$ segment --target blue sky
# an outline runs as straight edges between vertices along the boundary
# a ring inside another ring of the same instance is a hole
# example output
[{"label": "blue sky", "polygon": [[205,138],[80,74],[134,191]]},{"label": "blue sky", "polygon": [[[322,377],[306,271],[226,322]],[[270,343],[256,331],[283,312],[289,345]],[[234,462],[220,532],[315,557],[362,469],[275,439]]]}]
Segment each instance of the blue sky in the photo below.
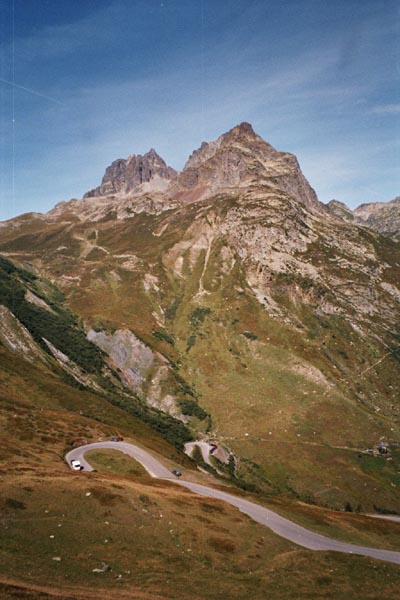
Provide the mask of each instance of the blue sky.
[{"label": "blue sky", "polygon": [[354,207],[363,202],[389,200],[400,194],[399,6],[397,0],[160,0],[34,0],[0,0],[0,220],[28,211],[45,212],[61,200],[78,197],[99,183],[106,166],[117,158],[145,152],[153,146],[171,166],[181,169],[190,153],[205,140],[210,141],[240,122],[251,121],[257,133],[278,149],[296,153],[305,174],[323,202],[335,197]]}]

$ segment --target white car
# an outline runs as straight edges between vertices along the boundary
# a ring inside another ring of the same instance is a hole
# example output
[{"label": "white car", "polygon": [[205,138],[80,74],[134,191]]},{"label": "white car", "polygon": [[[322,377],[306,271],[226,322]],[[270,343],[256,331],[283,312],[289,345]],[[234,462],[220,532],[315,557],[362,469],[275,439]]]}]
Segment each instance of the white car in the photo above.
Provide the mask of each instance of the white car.
[{"label": "white car", "polygon": [[73,470],[77,470],[78,471],[83,470],[83,466],[81,465],[80,461],[76,460],[72,460],[71,462],[71,466]]}]

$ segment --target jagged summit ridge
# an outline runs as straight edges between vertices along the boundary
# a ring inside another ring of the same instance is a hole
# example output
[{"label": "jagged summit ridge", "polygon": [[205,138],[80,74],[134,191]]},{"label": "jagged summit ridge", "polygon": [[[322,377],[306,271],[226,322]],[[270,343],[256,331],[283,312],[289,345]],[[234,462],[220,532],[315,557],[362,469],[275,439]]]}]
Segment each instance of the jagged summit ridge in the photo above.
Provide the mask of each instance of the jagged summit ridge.
[{"label": "jagged summit ridge", "polygon": [[292,154],[278,151],[257,134],[249,123],[244,122],[223,134],[213,142],[202,144],[190,157],[183,170],[171,184],[169,189],[169,193],[188,202],[199,200],[228,189],[267,185],[281,192],[285,192],[293,196],[310,210],[320,207],[316,194],[302,173],[296,157]]},{"label": "jagged summit ridge", "polygon": [[387,202],[364,203],[353,210],[343,203],[336,200],[331,200],[327,206],[331,213],[343,220],[365,226],[373,230],[390,236],[396,240],[400,240],[400,196]]},{"label": "jagged summit ridge", "polygon": [[278,151],[257,134],[249,123],[243,122],[210,142],[203,142],[199,148],[192,153],[181,172],[177,172],[166,164],[164,160],[153,149],[143,156],[135,154],[127,159],[118,159],[107,168],[100,186],[85,194],[84,198],[118,195],[124,196],[152,192],[164,192],[166,201],[188,203],[195,202],[220,193],[231,193],[244,188],[263,186],[267,185],[274,190],[289,194],[310,210],[319,209],[320,205],[314,191],[302,173],[297,159],[293,154]]},{"label": "jagged summit ridge", "polygon": [[170,180],[174,177],[176,173],[174,169],[168,166],[153,148],[144,155],[134,155],[130,156],[126,159],[116,159],[106,170],[102,180],[101,185],[85,194],[83,198],[106,196],[112,194],[134,194],[141,191],[161,191],[166,189]]},{"label": "jagged summit ridge", "polygon": [[[252,125],[246,122],[244,122],[223,134],[217,140],[210,142],[202,142],[201,146],[192,153],[185,165],[184,170],[198,167],[203,162],[212,158],[221,146],[233,145],[241,139],[249,141],[263,140],[254,132]],[[265,141],[264,144],[269,145]]]}]

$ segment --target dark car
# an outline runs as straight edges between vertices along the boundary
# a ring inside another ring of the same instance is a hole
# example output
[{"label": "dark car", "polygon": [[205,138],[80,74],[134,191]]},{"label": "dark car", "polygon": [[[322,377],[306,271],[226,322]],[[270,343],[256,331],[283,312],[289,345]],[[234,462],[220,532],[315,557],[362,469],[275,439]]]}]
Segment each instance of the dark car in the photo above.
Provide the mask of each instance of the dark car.
[{"label": "dark car", "polygon": [[179,470],[175,469],[173,470],[172,471],[172,472],[175,476],[180,477],[182,474]]}]

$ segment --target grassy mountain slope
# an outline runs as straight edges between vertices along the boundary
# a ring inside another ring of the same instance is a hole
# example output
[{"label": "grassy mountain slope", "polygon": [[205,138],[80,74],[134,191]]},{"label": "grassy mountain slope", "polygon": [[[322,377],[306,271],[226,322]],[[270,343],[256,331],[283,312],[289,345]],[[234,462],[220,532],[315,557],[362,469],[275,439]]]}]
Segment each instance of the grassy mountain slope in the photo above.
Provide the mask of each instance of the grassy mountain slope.
[{"label": "grassy mountain slope", "polygon": [[[375,598],[379,592],[390,598],[399,584],[398,567],[363,558],[305,551],[281,539],[223,503],[197,497],[171,484],[155,481],[144,475],[122,475],[73,473],[63,461],[63,454],[71,445],[109,436],[117,432],[178,464],[181,459],[176,450],[143,424],[89,393],[71,387],[1,349],[0,390],[3,439],[1,453],[2,495],[1,499],[0,598],[54,599],[113,598],[164,600],[171,598],[185,600],[226,597],[241,599],[250,591],[255,599],[272,598],[338,598]],[[379,521],[370,541],[385,543],[385,538],[393,528]],[[103,573],[96,573],[105,563],[110,569]],[[302,576],[306,564],[307,577]]]},{"label": "grassy mountain slope", "polygon": [[[0,466],[2,478],[0,568],[0,598],[52,599],[57,598],[78,600],[97,597],[157,600],[230,597],[240,599],[251,590],[253,598],[264,598],[266,593],[272,598],[290,597],[319,598],[322,590],[331,595],[332,572],[336,572],[337,599],[345,592],[348,598],[356,598],[352,589],[355,576],[365,598],[373,598],[378,589],[390,596],[399,582],[395,566],[355,557],[351,563],[344,557],[327,553],[313,553],[300,549],[258,526],[232,508],[216,501],[199,498],[170,484],[155,481],[144,475],[83,474],[71,472],[62,457],[70,447],[120,433],[181,468],[190,477],[191,464],[150,427],[97,394],[74,387],[63,381],[51,361],[42,360],[39,355],[22,357],[18,352],[7,347],[3,342],[0,346],[0,412],[2,435]],[[377,523],[374,542],[384,541],[386,523]],[[299,587],[299,576],[306,562],[308,574]],[[111,568],[108,572],[96,573],[105,564]]]},{"label": "grassy mountain slope", "polygon": [[[163,600],[171,598],[186,600],[226,597],[239,600],[249,593],[256,599],[273,598],[350,598],[394,597],[400,579],[397,566],[358,557],[347,557],[334,553],[315,553],[301,549],[275,536],[268,529],[262,529],[232,508],[221,503],[195,497],[181,489],[152,482],[146,476],[133,481],[121,476],[103,475],[58,474],[50,479],[37,469],[36,474],[25,473],[15,478],[13,485],[6,482],[2,499],[2,538],[4,542],[1,565],[0,598],[69,598],[76,599],[96,597]],[[101,569],[108,565],[108,571],[95,573],[94,569]]]},{"label": "grassy mountain slope", "polygon": [[[254,498],[313,528],[348,540],[385,547],[398,547],[395,524],[379,522],[373,525],[363,516],[329,512],[280,499],[283,494],[336,506],[379,503],[380,508],[396,509],[396,453],[391,461],[364,455],[359,461],[357,451],[334,446],[371,444],[380,435],[395,436],[389,386],[383,386],[382,415],[370,409],[372,396],[365,383],[366,403],[360,402],[343,379],[345,360],[339,350],[361,343],[333,320],[329,329],[322,325],[302,331],[269,315],[259,304],[239,263],[227,273],[225,243],[215,243],[204,271],[206,249],[190,257],[192,242],[183,253],[182,276],[176,275],[171,248],[180,241],[185,214],[187,231],[197,213],[168,214],[168,237],[152,235],[155,227],[164,227],[163,218],[143,215],[124,223],[105,222],[96,238],[109,248],[108,261],[83,260],[79,253],[47,261],[48,248],[35,245],[24,249],[23,262],[45,267],[48,274],[63,284],[69,309],[55,286],[5,258],[1,264],[2,320],[0,330],[0,414],[3,436],[0,454],[2,493],[0,598],[109,598],[179,600],[253,597],[258,598],[370,598],[394,596],[400,582],[397,567],[364,558],[306,551],[284,541],[223,503],[198,498],[180,488],[141,475],[72,473],[62,458],[71,446],[120,434],[160,456],[172,469],[175,464],[190,477],[199,478],[190,462],[131,409],[143,407],[142,400],[124,386],[106,355],[88,341],[76,313],[80,314],[86,326],[110,333],[121,327],[131,330],[168,361],[191,398],[212,414],[212,434],[236,452],[239,475],[264,490],[267,496]],[[381,360],[372,352],[364,358],[348,352],[351,369]],[[120,253],[132,252],[133,240],[139,263],[121,266]],[[393,375],[390,355],[378,365],[388,382]],[[73,347],[77,361],[63,362],[53,348],[69,356]],[[69,277],[81,277],[81,286],[70,286],[73,280],[55,276],[57,269]],[[371,370],[371,386],[380,381],[375,370]],[[92,229],[81,228],[79,234],[92,236]],[[51,334],[52,351],[42,338]],[[201,276],[205,293],[197,297]],[[323,340],[328,346],[325,354],[319,352]],[[98,573],[105,563],[111,570]],[[314,326],[312,312],[305,315]]]},{"label": "grassy mountain slope", "polygon": [[[276,150],[256,134],[247,122],[194,151],[182,172],[173,176],[153,150],[148,156],[169,182],[156,180],[153,167],[142,187],[141,156],[118,179],[120,160],[111,167],[94,197],[61,203],[46,215],[27,214],[0,225],[0,420],[3,438],[0,450],[1,496],[0,598],[192,600],[290,598],[345,600],[395,597],[400,582],[398,566],[354,556],[304,550],[280,538],[223,503],[196,496],[170,482],[152,480],[128,458],[102,453],[94,455],[99,473],[72,472],[63,456],[72,447],[118,434],[149,450],[171,470],[178,466],[186,479],[227,487],[321,533],[352,542],[390,549],[399,549],[400,524],[367,517],[359,511],[400,512],[399,298],[400,248],[394,240],[339,218],[318,202],[294,155]],[[195,456],[203,471],[182,453],[183,442],[196,437],[216,441],[230,458],[225,465],[210,457],[221,476],[218,480],[204,469],[199,449]]]},{"label": "grassy mountain slope", "polygon": [[[131,332],[175,366],[190,396],[213,418],[209,435],[220,440],[237,455],[237,475],[262,489],[291,495],[329,506],[398,511],[398,458],[395,446],[389,461],[380,456],[371,458],[361,452],[383,440],[399,442],[398,349],[396,282],[399,278],[399,246],[387,238],[335,220],[324,213],[314,215],[285,194],[263,185],[234,196],[221,194],[212,199],[154,214],[144,212],[116,221],[114,203],[102,204],[101,220],[90,219],[77,222],[80,203],[65,207],[55,221],[45,217],[26,226],[23,220],[4,232],[1,250],[35,265],[61,284],[71,309],[81,315],[87,328],[111,332],[121,328]],[[171,389],[161,389],[160,396],[171,395]],[[193,422],[202,432],[206,423]]]}]

